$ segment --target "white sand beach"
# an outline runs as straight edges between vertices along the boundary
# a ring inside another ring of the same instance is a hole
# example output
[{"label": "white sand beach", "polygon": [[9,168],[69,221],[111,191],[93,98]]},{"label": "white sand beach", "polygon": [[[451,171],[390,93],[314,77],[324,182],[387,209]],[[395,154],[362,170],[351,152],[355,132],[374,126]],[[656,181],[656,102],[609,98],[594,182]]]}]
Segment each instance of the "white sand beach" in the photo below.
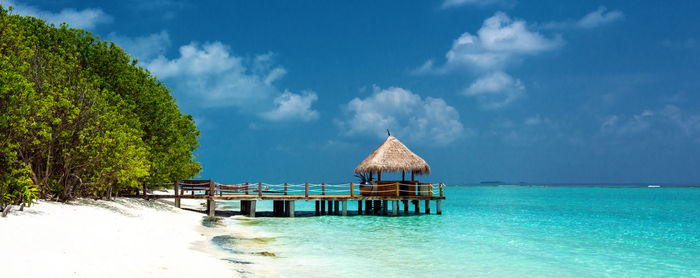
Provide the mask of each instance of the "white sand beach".
[{"label": "white sand beach", "polygon": [[[33,277],[240,277],[241,266],[225,261],[208,239],[211,228],[202,226],[203,214],[174,208],[171,202],[120,198],[115,201],[78,200],[68,203],[41,201],[19,212],[16,206],[6,218],[0,218],[0,267],[5,277],[24,277],[28,274]],[[187,205],[197,206],[196,202]]]}]

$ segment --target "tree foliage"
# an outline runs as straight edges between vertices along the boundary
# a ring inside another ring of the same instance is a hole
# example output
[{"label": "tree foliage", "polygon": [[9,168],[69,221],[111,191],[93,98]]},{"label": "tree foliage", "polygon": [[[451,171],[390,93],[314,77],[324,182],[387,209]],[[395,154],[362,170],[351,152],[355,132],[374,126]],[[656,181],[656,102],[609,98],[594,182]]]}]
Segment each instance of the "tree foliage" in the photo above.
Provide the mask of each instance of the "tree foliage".
[{"label": "tree foliage", "polygon": [[83,196],[105,197],[114,192],[122,192],[138,188],[140,184],[173,181],[196,175],[201,170],[192,152],[198,147],[199,133],[191,116],[182,114],[171,95],[169,89],[114,43],[104,41],[83,30],[70,28],[64,24],[58,27],[36,18],[16,15],[0,6],[0,204],[29,203],[39,197],[66,200]]}]

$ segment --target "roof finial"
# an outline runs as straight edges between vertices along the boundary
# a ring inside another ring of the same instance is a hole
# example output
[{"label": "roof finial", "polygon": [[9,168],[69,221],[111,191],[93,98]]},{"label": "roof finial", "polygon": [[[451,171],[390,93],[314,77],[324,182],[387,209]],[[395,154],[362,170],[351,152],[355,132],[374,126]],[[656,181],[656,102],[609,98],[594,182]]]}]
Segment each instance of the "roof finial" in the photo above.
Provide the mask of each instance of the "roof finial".
[{"label": "roof finial", "polygon": [[389,136],[391,136],[389,129],[387,128],[388,137]]}]

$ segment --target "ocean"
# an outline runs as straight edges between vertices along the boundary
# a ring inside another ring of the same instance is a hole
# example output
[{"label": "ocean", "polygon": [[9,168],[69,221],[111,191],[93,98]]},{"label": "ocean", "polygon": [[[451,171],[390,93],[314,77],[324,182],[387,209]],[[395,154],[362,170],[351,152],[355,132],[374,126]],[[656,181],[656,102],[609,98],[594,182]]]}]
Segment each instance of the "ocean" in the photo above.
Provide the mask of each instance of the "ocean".
[{"label": "ocean", "polygon": [[[225,219],[227,225],[246,228],[246,236],[234,233],[215,238],[215,243],[221,248],[230,252],[233,263],[253,263],[266,265],[267,275],[287,277],[471,277],[700,277],[700,188],[560,187],[524,187],[469,186],[465,187],[446,187],[442,215],[436,215],[433,201],[431,215],[385,216],[354,215],[358,203],[350,202],[348,208],[354,214],[348,217],[336,216],[303,217],[305,211],[313,213],[314,202],[297,202],[295,218],[258,217],[254,219],[238,216]],[[250,254],[264,251],[274,253],[276,257],[264,257]],[[259,210],[272,210],[271,202],[263,202]]]}]

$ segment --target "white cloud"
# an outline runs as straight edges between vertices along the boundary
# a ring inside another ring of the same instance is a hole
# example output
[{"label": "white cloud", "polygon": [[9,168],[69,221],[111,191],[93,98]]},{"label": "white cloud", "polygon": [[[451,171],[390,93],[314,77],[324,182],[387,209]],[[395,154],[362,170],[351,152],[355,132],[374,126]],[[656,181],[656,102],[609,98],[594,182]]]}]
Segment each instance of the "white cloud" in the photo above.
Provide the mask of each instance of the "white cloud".
[{"label": "white cloud", "polygon": [[115,42],[118,46],[122,48],[132,57],[144,61],[148,61],[166,53],[167,50],[171,45],[170,37],[167,31],[163,30],[162,32],[143,36],[134,37],[120,36],[113,32],[107,35],[106,40]]},{"label": "white cloud", "polygon": [[531,145],[545,141],[554,141],[568,138],[567,133],[562,131],[560,124],[550,119],[539,114],[536,114],[521,121],[509,120],[496,120],[490,129],[486,133],[495,136],[495,139],[499,139],[506,144],[516,146],[526,146]]},{"label": "white cloud", "polygon": [[504,107],[525,95],[525,89],[520,80],[513,78],[509,75],[499,71],[481,77],[476,80],[467,88],[463,92],[464,95],[469,96],[474,96],[478,98],[486,109],[496,109]]},{"label": "white cloud", "polygon": [[13,13],[19,14],[25,16],[31,16],[43,19],[50,23],[57,25],[64,22],[73,28],[91,29],[96,27],[99,24],[111,23],[113,20],[112,16],[105,13],[102,9],[96,8],[89,8],[81,10],[78,10],[70,8],[65,8],[57,12],[53,12],[42,10],[33,6],[16,3],[13,1],[2,0],[0,2],[4,7],[11,6],[15,7]]},{"label": "white cloud", "polygon": [[446,63],[441,66],[434,66],[433,60],[428,60],[419,68],[413,71],[417,74],[433,73],[442,74],[454,71],[458,69],[467,69],[479,76],[468,87],[462,90],[462,95],[479,98],[485,109],[492,109],[505,107],[525,95],[525,87],[520,80],[513,78],[504,72],[507,67],[519,61],[526,56],[530,56],[555,49],[562,45],[562,40],[558,38],[549,38],[535,31],[530,30],[525,21],[512,19],[502,12],[497,12],[491,17],[486,19],[475,35],[466,32],[453,42],[451,49],[446,54]]},{"label": "white cloud", "polygon": [[231,53],[229,47],[219,42],[201,44],[194,42],[180,47],[178,58],[169,59],[161,55],[149,62],[145,63],[147,68],[160,78],[164,79],[178,92],[185,95],[203,107],[237,107],[241,112],[257,115],[264,119],[273,121],[280,120],[294,120],[310,121],[318,118],[318,112],[310,108],[311,104],[318,99],[315,93],[305,93],[301,95],[286,91],[282,93],[275,83],[285,75],[286,71],[283,67],[275,65],[272,53],[258,55],[251,59],[237,56]]},{"label": "white cloud", "polygon": [[578,20],[568,19],[570,20],[550,22],[539,26],[540,29],[590,29],[598,27],[617,21],[624,19],[624,15],[620,10],[607,11],[607,8],[601,6],[596,10],[587,14]]},{"label": "white cloud", "polygon": [[632,136],[644,133],[655,132],[669,138],[674,133],[695,138],[700,138],[700,115],[690,115],[682,111],[679,107],[670,104],[656,110],[644,110],[640,113],[631,116],[613,115],[606,117],[602,123],[600,129],[603,134],[619,136]]},{"label": "white cloud", "polygon": [[172,0],[151,0],[147,1],[139,0],[127,0],[125,4],[129,6],[132,11],[140,12],[145,16],[151,16],[149,17],[158,16],[164,20],[172,20],[176,18],[176,16],[184,10],[192,5],[192,3],[188,3],[188,1]]},{"label": "white cloud", "polygon": [[311,109],[312,103],[318,99],[317,95],[312,92],[306,92],[302,95],[296,94],[286,91],[274,99],[276,107],[274,110],[263,113],[261,117],[274,121],[290,121],[294,120],[311,121],[318,119],[319,116],[317,111]]},{"label": "white cloud", "polygon": [[674,105],[667,105],[657,113],[664,118],[673,125],[680,129],[686,135],[698,135],[700,132],[700,115],[688,115],[685,113],[678,107]]},{"label": "white cloud", "polygon": [[529,117],[524,120],[524,124],[527,126],[549,125],[553,124],[552,123],[551,119],[547,118],[548,117],[543,117],[539,114],[534,115],[536,116]]},{"label": "white cloud", "polygon": [[442,8],[448,8],[466,5],[484,6],[494,4],[510,4],[511,1],[505,0],[445,0],[442,5]]},{"label": "white cloud", "polygon": [[593,28],[616,21],[624,19],[624,15],[621,11],[615,10],[606,12],[607,9],[601,5],[597,10],[590,13],[586,15],[578,21],[576,23],[576,27],[583,28]]},{"label": "white cloud", "polygon": [[467,32],[454,41],[452,47],[446,54],[447,61],[445,67],[449,68],[466,67],[477,72],[482,71],[501,70],[516,58],[526,55],[533,55],[556,48],[561,45],[561,40],[556,38],[552,39],[546,37],[541,34],[528,29],[525,21],[512,19],[502,12],[497,12],[495,15],[485,20],[481,28],[477,31],[477,35],[473,35]]},{"label": "white cloud", "polygon": [[375,87],[372,95],[364,99],[356,98],[350,101],[345,108],[349,116],[345,121],[336,121],[340,128],[345,130],[345,134],[349,136],[362,136],[369,135],[381,138],[386,137],[386,128],[390,129],[395,136],[410,142],[423,142],[429,144],[448,144],[470,133],[470,130],[465,130],[459,119],[459,113],[455,108],[448,105],[443,99],[428,97],[424,98],[407,90],[396,87],[391,87],[387,89],[382,89]]}]

